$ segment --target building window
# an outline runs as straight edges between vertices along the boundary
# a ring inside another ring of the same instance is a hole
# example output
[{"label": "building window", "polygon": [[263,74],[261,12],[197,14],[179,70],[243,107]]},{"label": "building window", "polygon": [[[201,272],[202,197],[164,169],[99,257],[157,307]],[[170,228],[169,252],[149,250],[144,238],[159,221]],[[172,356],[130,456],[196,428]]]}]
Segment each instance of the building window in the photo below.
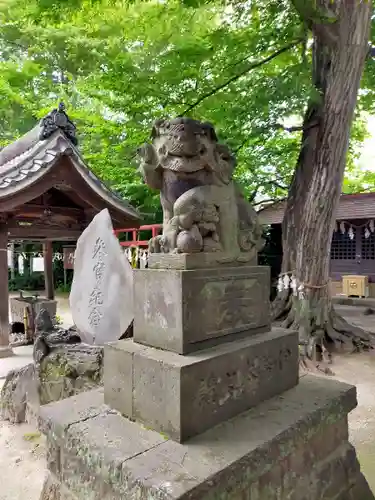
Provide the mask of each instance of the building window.
[{"label": "building window", "polygon": [[331,260],[356,260],[356,228],[352,228],[353,234],[354,237],[350,238],[347,230],[344,234],[339,230],[334,232],[332,240],[331,251]]},{"label": "building window", "polygon": [[362,228],[361,237],[361,249],[362,247],[361,257],[366,260],[375,259],[375,233],[371,232],[370,233],[366,239],[366,235],[369,232],[367,228]]}]

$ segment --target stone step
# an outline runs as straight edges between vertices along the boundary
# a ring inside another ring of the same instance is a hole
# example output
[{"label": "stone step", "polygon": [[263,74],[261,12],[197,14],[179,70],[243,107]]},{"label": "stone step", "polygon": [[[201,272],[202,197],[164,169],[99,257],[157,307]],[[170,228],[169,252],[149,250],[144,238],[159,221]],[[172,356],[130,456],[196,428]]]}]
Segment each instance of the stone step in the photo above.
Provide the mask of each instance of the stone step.
[{"label": "stone step", "polygon": [[197,436],[182,445],[125,418],[105,405],[102,391],[91,391],[41,408],[40,428],[47,435],[49,476],[41,500],[119,500],[127,498],[166,500],[180,499],[189,500],[239,499],[266,500],[375,500],[360,470],[354,449],[348,442],[347,414],[356,406],[356,388],[330,379],[304,375],[296,387],[261,404],[256,407]]},{"label": "stone step", "polygon": [[105,347],[104,356],[104,376],[105,402],[128,418],[133,419],[180,442],[201,433],[211,427],[250,408],[267,399],[295,386],[298,382],[298,334],[278,327],[269,332],[226,343],[185,356],[138,344],[131,339],[116,342]]}]

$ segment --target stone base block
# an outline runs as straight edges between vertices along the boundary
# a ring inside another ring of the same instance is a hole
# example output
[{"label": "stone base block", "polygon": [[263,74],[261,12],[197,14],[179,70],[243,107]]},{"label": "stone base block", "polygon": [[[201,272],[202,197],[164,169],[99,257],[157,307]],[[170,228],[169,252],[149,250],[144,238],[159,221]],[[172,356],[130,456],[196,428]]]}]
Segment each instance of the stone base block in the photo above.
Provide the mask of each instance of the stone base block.
[{"label": "stone base block", "polygon": [[270,281],[269,268],[264,266],[241,266],[191,270],[154,269],[136,270],[134,274],[134,340],[143,344],[183,354],[206,348],[212,345],[230,340],[234,334],[256,334],[270,329],[270,304],[269,299]]},{"label": "stone base block", "polygon": [[30,305],[31,300],[35,311],[35,316],[37,316],[41,309],[47,310],[49,314],[52,319],[56,317],[57,305],[57,301],[44,298],[38,298],[36,299],[32,297],[30,298],[12,297],[14,298],[10,298],[10,311],[12,322],[24,322],[25,308]]},{"label": "stone base block", "polygon": [[347,414],[356,406],[356,388],[325,378],[304,376],[296,387],[182,444],[166,439],[161,435],[123,417],[103,404],[102,391],[94,391],[41,407],[40,428],[47,435],[49,476],[44,491],[53,491],[53,496],[43,493],[40,500],[121,500],[128,498],[163,500],[181,499],[192,500],[375,500],[361,472],[354,449],[348,442]]},{"label": "stone base block", "polygon": [[128,418],[135,420],[180,442],[200,433],[215,425],[244,411],[267,399],[295,386],[298,382],[298,342],[297,333],[281,329],[275,329],[270,332],[224,344],[186,356],[140,345],[131,339],[120,341],[105,347],[104,362],[104,374],[105,402]]}]

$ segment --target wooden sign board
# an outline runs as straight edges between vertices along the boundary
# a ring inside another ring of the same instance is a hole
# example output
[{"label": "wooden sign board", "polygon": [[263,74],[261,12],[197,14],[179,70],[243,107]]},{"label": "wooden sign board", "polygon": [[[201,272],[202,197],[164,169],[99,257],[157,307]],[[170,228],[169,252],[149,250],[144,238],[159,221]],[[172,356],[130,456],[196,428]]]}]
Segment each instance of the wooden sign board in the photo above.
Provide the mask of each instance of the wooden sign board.
[{"label": "wooden sign board", "polygon": [[64,247],[63,249],[63,253],[64,269],[74,269],[74,259],[75,247]]}]

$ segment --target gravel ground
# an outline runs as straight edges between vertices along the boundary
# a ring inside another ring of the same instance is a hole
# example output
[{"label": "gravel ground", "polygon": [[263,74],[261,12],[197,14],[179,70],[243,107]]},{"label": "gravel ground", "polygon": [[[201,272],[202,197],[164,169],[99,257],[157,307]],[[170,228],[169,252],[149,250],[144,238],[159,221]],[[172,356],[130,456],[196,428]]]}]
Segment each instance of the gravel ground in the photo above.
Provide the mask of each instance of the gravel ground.
[{"label": "gravel ground", "polygon": [[4,422],[0,422],[0,500],[39,500],[40,495],[46,471],[45,468],[45,448],[44,437],[28,424],[12,425]]}]

